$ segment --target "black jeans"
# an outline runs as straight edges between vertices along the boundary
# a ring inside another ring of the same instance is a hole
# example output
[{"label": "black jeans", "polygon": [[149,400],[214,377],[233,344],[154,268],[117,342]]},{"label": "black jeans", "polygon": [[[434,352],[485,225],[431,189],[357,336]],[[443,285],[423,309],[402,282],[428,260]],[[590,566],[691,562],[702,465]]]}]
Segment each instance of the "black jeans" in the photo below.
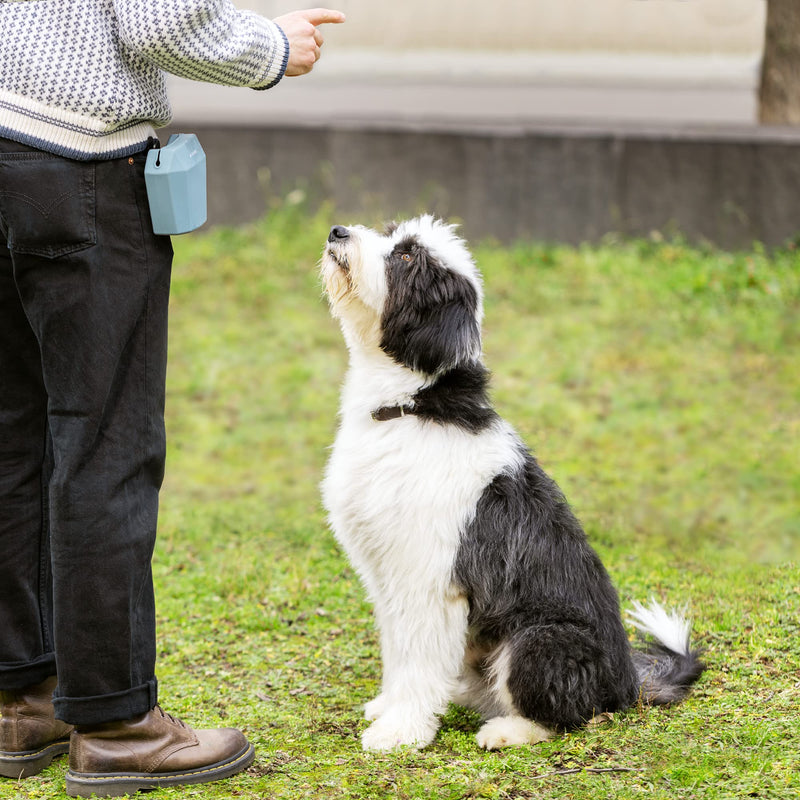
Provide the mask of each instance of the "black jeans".
[{"label": "black jeans", "polygon": [[170,237],[153,235],[144,186],[145,152],[112,161],[75,162],[0,138],[0,689],[13,690],[59,675],[54,701],[59,719],[83,725],[128,718],[146,712],[156,704],[155,651],[155,615],[151,564],[165,455],[164,416],[168,300],[172,253]]}]

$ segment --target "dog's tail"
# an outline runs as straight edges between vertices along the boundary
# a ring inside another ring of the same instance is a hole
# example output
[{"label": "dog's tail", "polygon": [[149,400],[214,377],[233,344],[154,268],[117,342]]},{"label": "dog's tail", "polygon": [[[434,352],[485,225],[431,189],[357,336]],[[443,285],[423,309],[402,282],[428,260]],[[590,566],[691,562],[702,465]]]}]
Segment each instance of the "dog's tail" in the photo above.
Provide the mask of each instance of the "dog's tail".
[{"label": "dog's tail", "polygon": [[639,678],[641,699],[646,703],[664,705],[682,701],[705,669],[705,664],[700,660],[701,650],[690,648],[691,622],[673,610],[669,612],[653,599],[648,607],[635,602],[629,615],[634,625],[645,637],[644,648],[632,650],[633,661]]}]

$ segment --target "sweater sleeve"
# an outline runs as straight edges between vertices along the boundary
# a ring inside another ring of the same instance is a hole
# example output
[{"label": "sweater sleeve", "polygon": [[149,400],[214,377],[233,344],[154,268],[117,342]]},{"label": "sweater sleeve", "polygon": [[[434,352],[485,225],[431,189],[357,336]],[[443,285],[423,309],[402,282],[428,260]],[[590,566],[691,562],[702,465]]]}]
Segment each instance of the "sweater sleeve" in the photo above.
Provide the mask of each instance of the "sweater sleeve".
[{"label": "sweater sleeve", "polygon": [[114,7],[119,25],[119,36],[123,44],[141,56],[153,62],[166,72],[194,80],[260,89],[266,89],[276,84],[284,74],[289,54],[288,40],[279,26],[254,12],[239,10],[228,0],[114,0]]}]

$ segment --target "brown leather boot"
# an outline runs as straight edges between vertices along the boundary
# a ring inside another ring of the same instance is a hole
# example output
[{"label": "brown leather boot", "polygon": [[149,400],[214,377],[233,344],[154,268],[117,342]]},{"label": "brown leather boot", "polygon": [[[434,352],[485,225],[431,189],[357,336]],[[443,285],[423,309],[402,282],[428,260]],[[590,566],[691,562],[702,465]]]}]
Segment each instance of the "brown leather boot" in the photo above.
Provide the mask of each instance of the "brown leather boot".
[{"label": "brown leather boot", "polygon": [[115,797],[138,791],[165,787],[209,782],[229,777],[247,768],[254,760],[254,749],[241,732],[235,729],[194,730],[157,707],[135,719],[87,727],[79,726],[71,736],[69,770],[66,777],[67,795],[74,797]]},{"label": "brown leather boot", "polygon": [[73,727],[55,719],[52,695],[57,683],[57,677],[51,677],[41,683],[18,690],[0,692],[0,775],[17,779],[37,774],[49,765],[54,758],[69,751],[69,736]]}]

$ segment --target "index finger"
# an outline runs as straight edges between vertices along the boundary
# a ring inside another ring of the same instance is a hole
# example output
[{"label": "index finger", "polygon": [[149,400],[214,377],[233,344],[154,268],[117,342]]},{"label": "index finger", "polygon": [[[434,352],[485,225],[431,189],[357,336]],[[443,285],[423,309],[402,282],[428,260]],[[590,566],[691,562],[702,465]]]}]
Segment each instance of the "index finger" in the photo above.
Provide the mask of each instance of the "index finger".
[{"label": "index finger", "polygon": [[317,25],[329,23],[343,23],[346,18],[342,12],[335,10],[323,8],[315,8],[297,12],[313,25]]}]

